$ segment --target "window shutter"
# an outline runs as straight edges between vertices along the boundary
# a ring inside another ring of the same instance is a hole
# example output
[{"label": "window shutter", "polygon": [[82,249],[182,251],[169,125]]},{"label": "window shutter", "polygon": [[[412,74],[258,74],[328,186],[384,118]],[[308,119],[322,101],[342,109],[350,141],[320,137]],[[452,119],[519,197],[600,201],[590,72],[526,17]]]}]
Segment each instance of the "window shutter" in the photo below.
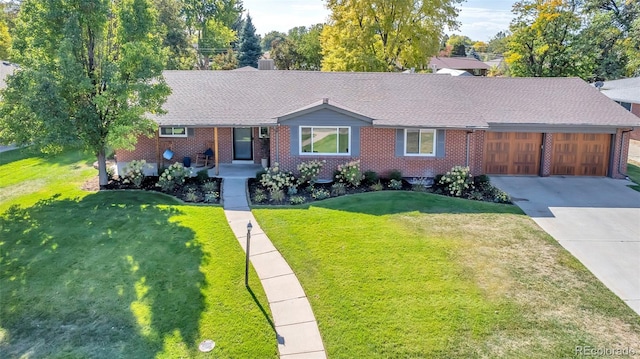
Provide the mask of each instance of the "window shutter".
[{"label": "window shutter", "polygon": [[446,131],[444,130],[436,130],[436,158],[443,158],[446,156],[445,151],[445,137]]},{"label": "window shutter", "polygon": [[404,129],[396,129],[395,150],[395,156],[398,157],[402,157],[404,154]]}]

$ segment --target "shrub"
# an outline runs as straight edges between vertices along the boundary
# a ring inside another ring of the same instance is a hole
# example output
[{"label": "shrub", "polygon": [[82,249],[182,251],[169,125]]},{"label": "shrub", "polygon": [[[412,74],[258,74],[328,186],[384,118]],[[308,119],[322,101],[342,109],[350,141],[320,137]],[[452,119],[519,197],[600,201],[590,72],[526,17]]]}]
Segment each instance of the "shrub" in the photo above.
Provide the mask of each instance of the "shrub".
[{"label": "shrub", "polygon": [[286,188],[295,186],[295,177],[289,172],[280,171],[277,163],[275,163],[273,167],[268,167],[260,180],[261,185],[271,192],[282,190]]},{"label": "shrub", "polygon": [[216,192],[208,192],[204,194],[204,202],[209,203],[214,203],[218,201],[219,197],[219,192],[215,191]]},{"label": "shrub", "polygon": [[149,167],[145,160],[133,160],[127,164],[123,171],[124,173],[123,179],[123,183],[130,184],[136,188],[140,188],[145,177],[144,173],[144,169]]},{"label": "shrub", "polygon": [[287,191],[287,194],[290,196],[296,195],[298,192],[298,188],[294,186],[290,187],[289,187]]},{"label": "shrub", "polygon": [[201,186],[202,191],[205,193],[209,193],[218,192],[219,190],[219,185],[217,181],[206,181],[208,182],[204,182]]},{"label": "shrub", "polygon": [[304,162],[300,163],[297,167],[300,175],[298,181],[299,185],[300,184],[308,183],[312,185],[318,180],[318,176],[326,162],[325,160],[311,160],[313,161]]},{"label": "shrub", "polygon": [[197,202],[198,200],[198,196],[196,192],[194,191],[189,191],[185,194],[184,199],[187,202]]},{"label": "shrub", "polygon": [[197,192],[198,186],[194,184],[189,184],[185,186],[184,186],[183,190],[188,193],[189,192],[193,192],[193,193]]},{"label": "shrub", "polygon": [[311,196],[315,199],[318,200],[320,200],[325,199],[330,197],[330,193],[328,190],[321,188],[317,188],[319,189],[314,189]]},{"label": "shrub", "polygon": [[371,190],[376,191],[380,191],[384,189],[383,185],[379,180],[378,182],[373,184],[370,186]]},{"label": "shrub", "polygon": [[106,167],[107,179],[109,180],[113,180],[115,177],[115,170],[113,166],[108,166]]},{"label": "shrub", "polygon": [[392,170],[389,174],[389,179],[398,181],[402,180],[402,174],[400,170]]},{"label": "shrub", "polygon": [[266,169],[260,169],[260,170],[256,172],[256,176],[255,177],[257,181],[261,181],[263,177],[267,172]]},{"label": "shrub", "polygon": [[402,180],[391,179],[389,184],[388,187],[394,190],[398,190],[402,189],[402,184],[403,186]]},{"label": "shrub", "polygon": [[291,196],[289,199],[290,204],[295,205],[304,204],[306,201],[305,197],[297,195],[295,196]]},{"label": "shrub", "polygon": [[363,182],[368,185],[370,185],[374,184],[379,181],[379,176],[375,171],[369,170],[364,172],[363,177],[364,177]]},{"label": "shrub", "polygon": [[331,187],[331,195],[336,196],[338,196],[346,194],[346,187],[344,183],[338,182],[339,183],[334,183]]},{"label": "shrub", "polygon": [[448,172],[441,177],[439,183],[445,186],[445,193],[446,193],[452,196],[459,197],[463,196],[466,192],[474,188],[473,185],[473,180],[469,172],[469,167],[455,166]]},{"label": "shrub", "polygon": [[421,177],[414,180],[411,186],[412,186],[412,190],[418,192],[425,192],[430,185],[431,183],[429,179],[425,177]]},{"label": "shrub", "polygon": [[209,178],[208,171],[205,169],[198,171],[196,175],[196,178],[199,183],[205,183]]},{"label": "shrub", "polygon": [[176,162],[167,168],[160,176],[156,186],[160,187],[163,191],[168,192],[173,191],[178,185],[182,185],[184,183],[185,179],[191,172],[180,163]]},{"label": "shrub", "polygon": [[271,201],[278,203],[282,203],[283,202],[285,198],[285,194],[283,190],[279,189],[281,190],[274,190],[270,192]]},{"label": "shrub", "polygon": [[496,203],[508,203],[506,204],[512,203],[509,195],[503,191],[499,189],[494,187],[494,191],[493,200]]},{"label": "shrub", "polygon": [[481,201],[484,200],[484,196],[482,192],[477,190],[472,190],[474,191],[469,192],[467,196],[468,199],[473,200]]},{"label": "shrub", "polygon": [[483,175],[476,176],[473,178],[474,186],[482,188],[490,184],[490,179],[487,175],[483,174]]},{"label": "shrub", "polygon": [[360,160],[355,160],[347,163],[343,165],[339,165],[335,177],[339,181],[337,182],[342,182],[354,187],[359,186],[363,178],[363,176],[360,170]]},{"label": "shrub", "polygon": [[267,196],[264,190],[259,188],[255,190],[254,197],[254,201],[257,203],[261,203],[266,201],[267,200]]}]

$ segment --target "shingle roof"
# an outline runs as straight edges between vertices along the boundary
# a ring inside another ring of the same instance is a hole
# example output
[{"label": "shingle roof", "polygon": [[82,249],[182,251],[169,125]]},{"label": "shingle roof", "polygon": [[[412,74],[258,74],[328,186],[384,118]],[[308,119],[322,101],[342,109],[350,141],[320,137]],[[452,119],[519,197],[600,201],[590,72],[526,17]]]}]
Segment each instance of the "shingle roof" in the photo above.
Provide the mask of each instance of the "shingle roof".
[{"label": "shingle roof", "polygon": [[454,128],[485,127],[492,123],[540,124],[551,125],[640,126],[640,120],[580,79],[574,78],[511,78],[455,77],[446,75],[386,73],[337,73],[271,70],[273,71],[165,71],[164,76],[172,91],[164,107],[168,114],[152,117],[161,125],[210,126],[250,126],[276,124],[279,117],[313,106],[324,99],[373,120],[373,126]]},{"label": "shingle roof", "polygon": [[636,78],[631,78],[609,81],[605,81],[601,90],[603,94],[614,100],[619,101],[640,104],[640,77],[634,77]]},{"label": "shingle roof", "polygon": [[432,57],[430,61],[430,69],[434,66],[438,69],[444,68],[465,70],[468,69],[490,69],[490,66],[474,58],[464,57]]}]

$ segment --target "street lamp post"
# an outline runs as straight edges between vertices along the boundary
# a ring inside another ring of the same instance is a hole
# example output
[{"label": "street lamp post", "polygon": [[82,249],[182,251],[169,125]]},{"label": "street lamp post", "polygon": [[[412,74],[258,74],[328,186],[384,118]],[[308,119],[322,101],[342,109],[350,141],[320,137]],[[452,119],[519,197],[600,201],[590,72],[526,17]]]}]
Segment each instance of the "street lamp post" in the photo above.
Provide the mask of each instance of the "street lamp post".
[{"label": "street lamp post", "polygon": [[247,225],[247,232],[246,249],[246,253],[245,274],[245,286],[248,287],[249,266],[250,248],[250,241],[252,226],[251,221],[249,221]]}]

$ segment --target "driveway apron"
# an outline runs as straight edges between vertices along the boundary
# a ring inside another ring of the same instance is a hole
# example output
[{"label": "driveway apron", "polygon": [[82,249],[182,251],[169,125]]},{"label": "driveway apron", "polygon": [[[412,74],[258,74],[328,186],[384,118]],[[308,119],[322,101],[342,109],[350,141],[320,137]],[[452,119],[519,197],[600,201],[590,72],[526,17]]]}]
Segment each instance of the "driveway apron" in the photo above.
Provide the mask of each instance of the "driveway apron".
[{"label": "driveway apron", "polygon": [[593,274],[640,315],[640,193],[629,188],[630,181],[599,177],[535,177],[491,176],[491,183],[511,195],[514,202],[541,227],[589,269]]}]

